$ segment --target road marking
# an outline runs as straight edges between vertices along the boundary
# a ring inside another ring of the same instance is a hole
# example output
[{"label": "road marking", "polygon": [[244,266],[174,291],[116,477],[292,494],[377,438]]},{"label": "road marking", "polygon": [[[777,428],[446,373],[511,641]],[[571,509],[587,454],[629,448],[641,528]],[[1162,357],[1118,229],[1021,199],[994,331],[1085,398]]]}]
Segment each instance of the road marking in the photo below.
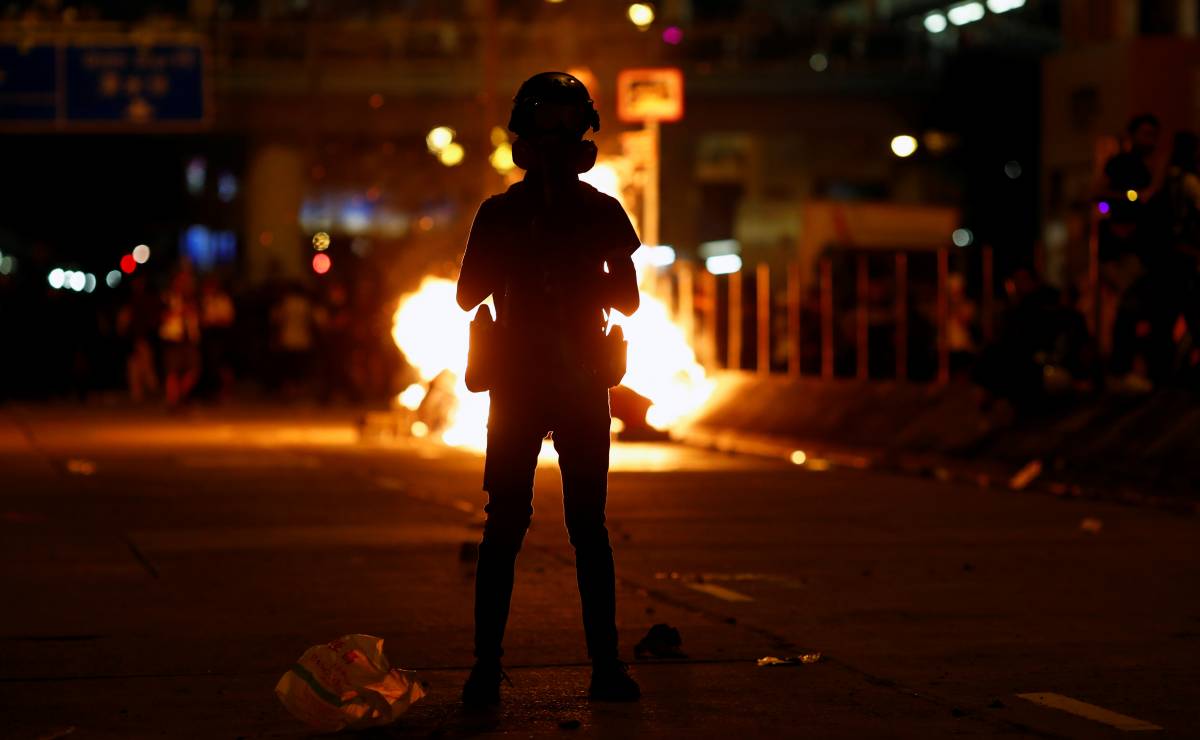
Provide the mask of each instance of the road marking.
[{"label": "road marking", "polygon": [[1158,731],[1164,728],[1146,721],[1134,718],[1091,704],[1056,693],[1037,692],[1017,694],[1019,698],[1048,707],[1061,710],[1081,717],[1106,724],[1123,731]]},{"label": "road marking", "polygon": [[685,583],[684,585],[693,590],[710,595],[723,600],[731,602],[746,602],[755,601],[752,597],[736,591],[715,584],[705,583]]}]

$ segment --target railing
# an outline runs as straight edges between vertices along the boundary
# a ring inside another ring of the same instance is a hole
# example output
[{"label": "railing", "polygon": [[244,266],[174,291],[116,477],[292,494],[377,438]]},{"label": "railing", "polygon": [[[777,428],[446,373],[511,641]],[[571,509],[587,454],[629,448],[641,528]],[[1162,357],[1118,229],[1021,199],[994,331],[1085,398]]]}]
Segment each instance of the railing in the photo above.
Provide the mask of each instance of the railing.
[{"label": "railing", "polygon": [[690,262],[678,262],[659,274],[653,291],[672,308],[678,324],[707,369],[750,370],[764,375],[817,376],[825,380],[842,377],[947,383],[951,376],[952,351],[950,332],[952,321],[985,343],[993,338],[995,307],[993,250],[985,245],[968,259],[965,250],[941,249],[930,251],[841,250],[829,252],[817,262],[815,279],[803,285],[799,262],[775,266],[764,263],[726,275],[714,275]]}]

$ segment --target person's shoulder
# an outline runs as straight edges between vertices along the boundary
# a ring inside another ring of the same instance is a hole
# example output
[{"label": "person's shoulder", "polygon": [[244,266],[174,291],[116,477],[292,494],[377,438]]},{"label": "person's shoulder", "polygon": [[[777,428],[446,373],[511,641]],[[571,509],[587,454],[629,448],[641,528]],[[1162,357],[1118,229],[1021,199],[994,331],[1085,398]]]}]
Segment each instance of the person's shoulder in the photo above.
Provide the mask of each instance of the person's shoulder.
[{"label": "person's shoulder", "polygon": [[610,213],[624,213],[624,209],[616,198],[599,190],[589,183],[580,180],[580,191],[582,196],[589,206],[599,211]]}]

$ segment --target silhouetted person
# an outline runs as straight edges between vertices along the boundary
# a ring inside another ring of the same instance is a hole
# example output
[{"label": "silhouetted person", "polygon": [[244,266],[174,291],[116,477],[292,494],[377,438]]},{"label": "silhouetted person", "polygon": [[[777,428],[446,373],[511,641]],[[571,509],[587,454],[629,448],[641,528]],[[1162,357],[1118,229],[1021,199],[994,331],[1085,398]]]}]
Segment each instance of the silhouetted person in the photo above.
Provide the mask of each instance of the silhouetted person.
[{"label": "silhouetted person", "polygon": [[1153,223],[1149,237],[1153,241],[1142,257],[1147,275],[1140,281],[1150,325],[1148,363],[1151,378],[1156,382],[1164,380],[1173,371],[1178,352],[1174,334],[1178,319],[1182,316],[1194,343],[1200,336],[1200,277],[1197,266],[1200,255],[1200,140],[1194,132],[1182,131],[1175,134],[1168,169],[1161,188],[1149,205],[1148,218]]},{"label": "silhouetted person", "polygon": [[567,74],[552,72],[531,77],[518,90],[508,128],[518,136],[513,148],[515,164],[528,172],[523,180],[481,204],[471,231],[458,282],[457,301],[467,311],[493,296],[501,342],[495,355],[483,488],[488,492],[487,519],[479,550],[475,597],[475,665],[463,689],[463,702],[475,705],[498,702],[503,638],[511,598],[516,558],[531,519],[535,467],[543,438],[552,431],[562,475],[566,525],[575,553],[587,646],[593,667],[589,696],[599,700],[628,701],[638,699],[640,690],[618,658],[613,557],[605,521],[610,424],[608,382],[604,377],[604,311],[612,307],[628,315],[640,305],[632,254],[640,242],[619,202],[577,179],[595,163],[596,145],[582,138],[588,129],[599,130],[599,117],[582,82]]}]

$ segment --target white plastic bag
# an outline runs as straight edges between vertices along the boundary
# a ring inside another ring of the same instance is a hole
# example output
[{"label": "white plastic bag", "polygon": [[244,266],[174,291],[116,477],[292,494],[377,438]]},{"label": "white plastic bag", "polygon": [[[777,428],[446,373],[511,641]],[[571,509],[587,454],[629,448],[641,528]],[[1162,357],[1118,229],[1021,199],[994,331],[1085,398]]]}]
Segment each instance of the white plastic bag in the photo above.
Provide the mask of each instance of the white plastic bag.
[{"label": "white plastic bag", "polygon": [[369,635],[353,634],[307,649],[299,660],[277,683],[275,691],[283,704],[291,713],[314,728],[325,731],[337,731],[347,728],[358,729],[391,723],[427,693],[425,687],[412,670],[392,669],[382,649],[383,639]]}]

